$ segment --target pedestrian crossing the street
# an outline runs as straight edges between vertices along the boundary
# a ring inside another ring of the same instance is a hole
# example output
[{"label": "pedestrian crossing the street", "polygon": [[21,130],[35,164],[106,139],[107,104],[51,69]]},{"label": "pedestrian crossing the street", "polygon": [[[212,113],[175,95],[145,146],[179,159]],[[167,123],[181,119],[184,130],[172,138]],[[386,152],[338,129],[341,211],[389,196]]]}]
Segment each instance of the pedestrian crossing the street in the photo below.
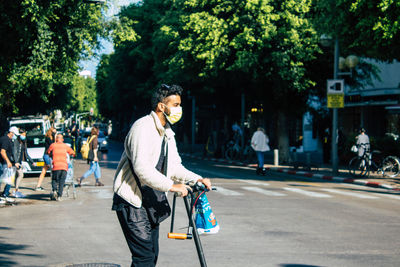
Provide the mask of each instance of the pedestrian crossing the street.
[{"label": "pedestrian crossing the street", "polygon": [[373,192],[355,192],[350,188],[343,187],[339,189],[333,188],[323,188],[320,186],[315,186],[313,187],[308,184],[306,189],[300,188],[300,184],[284,184],[280,187],[267,188],[270,187],[270,184],[262,181],[247,180],[241,179],[235,179],[233,183],[234,185],[239,184],[232,189],[229,184],[219,184],[215,186],[216,190],[215,193],[227,196],[242,196],[246,194],[257,194],[269,197],[287,197],[300,196],[312,198],[337,198],[342,196],[357,199],[373,200],[376,199],[389,199],[400,200],[400,194],[383,193]]},{"label": "pedestrian crossing the street", "polygon": [[[297,183],[293,182],[289,183],[279,183],[272,185],[269,183],[263,181],[259,181],[242,179],[234,179],[227,183],[214,183],[213,187],[217,190],[212,193],[230,197],[234,197],[243,196],[249,194],[255,194],[267,197],[301,197],[321,199],[329,199],[343,197],[348,197],[349,199],[372,200],[380,199],[399,200],[400,202],[400,194],[385,192],[380,192],[361,191],[365,189],[359,186],[356,189],[351,186],[347,186],[340,184],[341,187],[337,188],[325,188],[317,183]],[[98,188],[87,191],[87,192],[101,199],[111,199],[114,193],[108,188]]]}]

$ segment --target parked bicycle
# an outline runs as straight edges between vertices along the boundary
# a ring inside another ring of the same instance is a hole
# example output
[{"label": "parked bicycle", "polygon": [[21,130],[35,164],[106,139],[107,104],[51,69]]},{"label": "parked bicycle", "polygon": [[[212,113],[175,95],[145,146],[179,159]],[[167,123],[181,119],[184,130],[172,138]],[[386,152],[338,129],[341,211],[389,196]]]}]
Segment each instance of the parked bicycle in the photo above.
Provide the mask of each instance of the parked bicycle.
[{"label": "parked bicycle", "polygon": [[232,140],[228,142],[227,147],[225,151],[225,158],[228,160],[238,160],[244,163],[253,163],[257,161],[256,153],[255,152],[253,148],[251,147],[250,140],[248,141],[246,145],[243,149],[236,143]]},{"label": "parked bicycle", "polygon": [[398,158],[394,156],[389,155],[380,160],[375,155],[381,154],[382,152],[375,150],[370,153],[369,144],[359,144],[355,149],[351,151],[356,152],[360,149],[363,149],[364,153],[360,157],[359,155],[354,157],[350,160],[348,168],[351,175],[355,177],[368,177],[371,171],[376,171],[374,172],[380,173],[384,176],[393,178],[400,174],[400,163]]},{"label": "parked bicycle", "polygon": [[240,159],[241,149],[240,145],[232,140],[231,140],[227,143],[225,151],[225,158],[228,160],[238,160]]}]

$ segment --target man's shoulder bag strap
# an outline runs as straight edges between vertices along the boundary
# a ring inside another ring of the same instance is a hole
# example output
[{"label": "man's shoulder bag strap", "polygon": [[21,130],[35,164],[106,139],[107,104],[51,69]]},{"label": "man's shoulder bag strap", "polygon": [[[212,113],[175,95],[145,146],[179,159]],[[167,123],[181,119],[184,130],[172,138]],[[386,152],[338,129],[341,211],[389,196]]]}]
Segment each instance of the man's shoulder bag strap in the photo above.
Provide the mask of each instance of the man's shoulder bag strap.
[{"label": "man's shoulder bag strap", "polygon": [[[135,173],[131,159],[128,158],[129,164],[131,171],[142,194],[142,204],[146,211],[148,215],[150,222],[154,225],[161,223],[164,220],[170,216],[171,210],[165,193],[154,189],[148,186],[144,186],[142,187],[139,179]],[[167,152],[164,156],[164,150],[168,151],[168,147],[165,143],[165,136],[163,139],[161,151],[159,160],[157,164],[156,169],[165,175],[167,170]],[[166,145],[167,149],[164,149]]]}]

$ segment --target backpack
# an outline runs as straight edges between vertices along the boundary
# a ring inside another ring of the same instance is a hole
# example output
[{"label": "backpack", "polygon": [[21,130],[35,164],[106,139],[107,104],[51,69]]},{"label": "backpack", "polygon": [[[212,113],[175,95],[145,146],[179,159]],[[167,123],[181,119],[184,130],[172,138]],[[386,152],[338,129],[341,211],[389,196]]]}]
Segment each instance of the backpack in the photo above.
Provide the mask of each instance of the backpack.
[{"label": "backpack", "polygon": [[80,152],[82,156],[83,159],[87,159],[89,154],[90,146],[91,141],[94,139],[94,136],[90,136],[92,137],[88,137],[87,141],[82,145]]}]

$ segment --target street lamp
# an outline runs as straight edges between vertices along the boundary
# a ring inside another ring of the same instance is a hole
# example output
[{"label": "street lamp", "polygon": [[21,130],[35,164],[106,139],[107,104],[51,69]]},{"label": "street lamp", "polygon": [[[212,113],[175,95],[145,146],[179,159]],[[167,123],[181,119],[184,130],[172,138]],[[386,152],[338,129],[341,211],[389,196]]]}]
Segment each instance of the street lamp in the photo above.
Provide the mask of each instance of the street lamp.
[{"label": "street lamp", "polygon": [[[351,72],[345,73],[347,72],[339,72],[339,68],[341,70],[345,68],[346,66],[351,69],[355,67],[358,63],[358,57],[351,55],[344,59],[339,57],[339,41],[337,37],[335,38],[334,53],[334,64],[333,79],[336,80],[338,79],[339,75],[351,75]],[[337,175],[338,171],[338,155],[337,138],[338,112],[337,108],[332,108],[332,134],[331,145],[332,157],[331,155],[332,161],[332,172]],[[322,45],[327,47],[331,43],[332,39],[331,37],[326,35],[322,35],[320,39]]]}]

